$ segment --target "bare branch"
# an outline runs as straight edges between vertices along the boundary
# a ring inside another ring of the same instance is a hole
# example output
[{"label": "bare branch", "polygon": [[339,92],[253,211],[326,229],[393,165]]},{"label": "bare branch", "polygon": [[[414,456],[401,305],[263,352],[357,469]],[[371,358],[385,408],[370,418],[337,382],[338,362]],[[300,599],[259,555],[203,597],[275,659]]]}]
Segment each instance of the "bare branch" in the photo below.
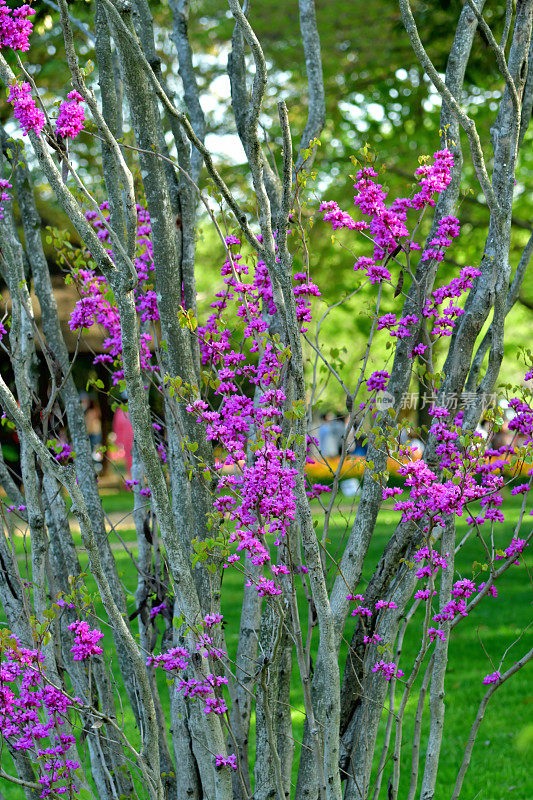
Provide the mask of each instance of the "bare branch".
[{"label": "bare branch", "polygon": [[[193,129],[201,142],[204,143],[206,127],[205,116],[200,103],[198,86],[192,60],[192,52],[188,32],[188,23],[190,7],[190,0],[169,0],[169,6],[172,12],[173,26],[172,40],[176,48],[179,65],[179,71],[183,84],[185,103]],[[194,147],[191,157],[191,174],[194,181],[198,181],[203,161],[203,154]]]},{"label": "bare branch", "polygon": [[300,152],[296,165],[297,170],[303,162],[301,151],[307,148],[312,140],[318,137],[324,126],[326,117],[325,104],[325,98],[321,54],[321,45],[317,26],[315,0],[299,0],[299,8],[300,28],[302,35],[302,42],[305,56],[308,88],[308,119],[300,141]]},{"label": "bare branch", "polygon": [[[532,233],[522,254],[506,298],[505,315],[509,313],[516,303],[519,302],[529,308],[533,309],[533,305],[528,305],[526,301],[521,297],[520,292],[525,274],[533,253],[533,233]],[[493,321],[490,327],[484,336],[474,356],[467,381],[465,387],[467,391],[473,391],[476,387],[484,358],[491,345],[493,333]],[[480,388],[480,392],[485,390]]]},{"label": "bare branch", "polygon": [[261,46],[247,18],[242,9],[238,0],[228,0],[228,4],[233,15],[242,32],[245,39],[252,52],[255,66],[255,72],[251,97],[251,104],[249,109],[247,122],[251,129],[252,136],[256,136],[260,113],[266,89],[267,81],[267,76],[266,63]]},{"label": "bare branch", "polygon": [[468,138],[475,171],[489,207],[494,212],[499,211],[499,203],[491,184],[487,171],[481,144],[475,123],[463,110],[439,74],[423,46],[418,31],[411,9],[409,0],[399,0],[403,23],[416,56],[435,87],[456,115]]},{"label": "bare branch", "polygon": [[[496,60],[501,73],[504,78],[511,96],[514,111],[517,117],[520,117],[519,99],[515,83],[509,71],[505,58],[505,54],[502,48],[496,41],[491,29],[473,0],[467,0],[468,4],[477,18],[480,28],[486,36],[488,42],[496,57]],[[506,31],[510,26],[510,20],[508,16],[509,9],[507,9],[506,20]],[[504,34],[506,39],[505,29]]]}]

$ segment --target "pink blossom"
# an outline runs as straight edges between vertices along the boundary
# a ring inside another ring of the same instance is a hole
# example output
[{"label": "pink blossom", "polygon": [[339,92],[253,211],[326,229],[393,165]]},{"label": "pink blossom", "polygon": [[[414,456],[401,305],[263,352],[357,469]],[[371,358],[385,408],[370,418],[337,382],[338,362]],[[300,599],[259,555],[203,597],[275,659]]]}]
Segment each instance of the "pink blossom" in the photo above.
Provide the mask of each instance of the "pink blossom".
[{"label": "pink blossom", "polygon": [[378,672],[384,677],[386,681],[390,681],[394,677],[400,678],[404,675],[403,671],[397,668],[396,664],[393,662],[386,662],[382,659],[372,667],[372,672]]},{"label": "pink blossom", "polygon": [[388,372],[384,370],[379,370],[372,373],[366,383],[369,391],[375,390],[380,391],[385,389],[387,385],[390,376]]},{"label": "pink blossom", "polygon": [[36,105],[31,93],[31,88],[30,84],[26,82],[20,83],[12,83],[9,88],[8,101],[14,106],[14,116],[18,120],[26,135],[32,130],[36,133],[40,134],[45,125],[45,115]]},{"label": "pink blossom", "polygon": [[364,644],[378,643],[382,641],[382,637],[379,634],[375,633],[370,636],[366,635],[363,636],[363,640]]},{"label": "pink blossom", "polygon": [[186,669],[188,664],[189,654],[185,648],[181,647],[175,647],[165,653],[155,656],[149,656],[147,660],[147,665],[157,667],[161,666],[164,670],[169,672],[173,671]]},{"label": "pink blossom", "polygon": [[[11,198],[9,193],[5,190],[13,188],[9,181],[5,179],[0,179],[0,220],[4,218],[4,203],[9,202]],[[2,325],[3,334],[4,336],[6,332]]]},{"label": "pink blossom", "polygon": [[222,755],[216,755],[216,767],[225,766],[230,766],[232,769],[237,770],[237,762],[235,753],[230,755],[231,756],[226,757]]},{"label": "pink blossom", "polygon": [[83,98],[77,91],[71,91],[67,96],[68,100],[61,103],[58,116],[56,123],[56,134],[61,137],[74,139],[83,128],[83,124],[85,119],[84,111],[81,105]]},{"label": "pink blossom", "polygon": [[392,610],[398,608],[397,604],[393,601],[392,600],[390,601],[380,600],[376,602],[375,607],[376,610],[384,609],[388,609]]},{"label": "pink blossom", "polygon": [[513,563],[517,565],[519,564],[518,556],[521,555],[526,546],[529,546],[524,539],[517,537],[513,537],[508,547],[504,550],[503,555],[499,554],[496,554],[496,559],[500,559],[507,558],[516,557]]},{"label": "pink blossom", "polygon": [[223,620],[223,615],[218,613],[214,614],[207,614],[204,618],[204,625],[210,628],[216,625],[221,623]]},{"label": "pink blossom", "polygon": [[[491,597],[497,598],[498,595],[496,587],[492,584],[487,591],[487,594],[493,596]],[[477,591],[480,592],[483,590],[486,584],[487,583],[483,582],[479,584]]]},{"label": "pink blossom", "polygon": [[26,52],[29,48],[29,37],[32,31],[33,25],[29,18],[36,13],[29,5],[25,4],[15,9],[10,9],[6,4],[5,0],[0,0],[0,49],[9,48],[23,52]]},{"label": "pink blossom", "polygon": [[150,619],[153,620],[167,608],[167,604],[164,602],[160,604],[151,608],[150,611]]},{"label": "pink blossom", "polygon": [[500,671],[496,671],[492,673],[487,675],[483,678],[483,684],[488,685],[493,683],[497,683],[501,678],[502,677]]},{"label": "pink blossom", "polygon": [[69,630],[75,633],[74,645],[71,649],[75,661],[85,660],[91,656],[101,654],[104,650],[96,643],[103,638],[104,634],[100,631],[96,629],[91,630],[87,622],[79,620],[67,626]]},{"label": "pink blossom", "polygon": [[431,643],[437,638],[441,639],[442,641],[446,641],[446,637],[443,631],[434,627],[428,628],[428,633]]}]

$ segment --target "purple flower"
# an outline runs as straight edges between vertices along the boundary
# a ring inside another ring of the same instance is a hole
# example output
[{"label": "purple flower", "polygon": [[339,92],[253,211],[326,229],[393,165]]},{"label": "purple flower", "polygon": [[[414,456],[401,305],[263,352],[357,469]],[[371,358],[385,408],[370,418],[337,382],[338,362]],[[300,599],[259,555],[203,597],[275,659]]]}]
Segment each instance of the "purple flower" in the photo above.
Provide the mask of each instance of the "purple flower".
[{"label": "purple flower", "polygon": [[26,135],[32,130],[36,133],[40,134],[45,124],[45,115],[41,110],[37,108],[34,100],[31,94],[31,88],[30,84],[26,82],[11,84],[9,88],[8,101],[14,106],[14,116],[18,120]]},{"label": "purple flower", "polygon": [[397,604],[393,601],[388,601],[380,600],[376,602],[375,607],[376,610],[385,609],[396,609],[398,608]]},{"label": "purple flower", "polygon": [[390,681],[394,677],[401,677],[405,674],[402,670],[398,669],[394,662],[386,662],[382,659],[372,667],[372,672],[378,672],[384,677],[386,681]]},{"label": "purple flower", "polygon": [[216,767],[225,766],[229,766],[235,770],[237,770],[237,762],[235,753],[230,755],[231,756],[226,757],[222,755],[216,755]]},{"label": "purple flower", "polygon": [[210,628],[222,622],[223,620],[223,615],[218,613],[216,614],[207,614],[204,618],[204,625]]},{"label": "purple flower", "polygon": [[92,655],[102,654],[103,650],[97,643],[104,635],[102,632],[96,629],[91,630],[87,622],[79,620],[68,626],[68,629],[75,633],[74,645],[71,649],[75,661],[79,661],[87,659]]},{"label": "purple flower", "polygon": [[81,105],[83,98],[77,91],[71,91],[67,96],[68,100],[61,103],[58,116],[56,123],[56,134],[61,137],[74,139],[84,127],[83,123],[85,119],[84,111]]},{"label": "purple flower", "polygon": [[5,0],[0,0],[0,49],[9,48],[23,52],[26,52],[29,48],[29,37],[32,31],[33,25],[29,18],[36,13],[29,5],[25,4],[13,10],[6,5]]},{"label": "purple flower", "polygon": [[[9,194],[5,189],[12,189],[12,186],[7,179],[0,179],[0,220],[4,218],[4,203],[9,202],[11,198]],[[6,332],[4,327],[1,325],[1,334],[5,335]]]},{"label": "purple flower", "polygon": [[366,380],[367,388],[370,391],[375,390],[380,391],[385,389],[387,385],[390,376],[388,372],[384,370],[381,370],[373,372],[367,381]]},{"label": "purple flower", "polygon": [[184,647],[175,647],[165,653],[155,656],[149,656],[147,660],[147,665],[157,667],[161,666],[165,671],[185,670],[188,665],[189,653]]},{"label": "purple flower", "polygon": [[[487,589],[487,594],[493,596],[491,597],[497,598],[498,595],[496,587],[492,585]],[[487,583],[483,582],[479,584],[477,591],[480,592],[483,590],[486,584]]]},{"label": "purple flower", "polygon": [[150,609],[150,619],[153,620],[167,608],[167,604],[164,602],[159,605],[155,606]]},{"label": "purple flower", "polygon": [[529,546],[524,539],[521,539],[517,537],[513,537],[509,546],[504,550],[503,555],[499,554],[496,554],[496,559],[500,559],[507,558],[516,557],[513,563],[517,565],[519,564],[518,556],[521,555],[526,546]]},{"label": "purple flower", "polygon": [[428,630],[428,634],[431,642],[432,642],[437,638],[441,639],[442,641],[446,641],[446,637],[443,631],[434,627],[430,627]]}]

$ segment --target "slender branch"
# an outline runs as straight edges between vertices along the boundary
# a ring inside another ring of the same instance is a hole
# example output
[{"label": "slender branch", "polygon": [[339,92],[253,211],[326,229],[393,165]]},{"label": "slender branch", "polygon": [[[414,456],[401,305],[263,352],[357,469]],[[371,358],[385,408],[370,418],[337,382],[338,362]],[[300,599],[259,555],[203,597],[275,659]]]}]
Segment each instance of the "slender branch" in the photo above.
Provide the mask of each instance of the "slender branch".
[{"label": "slender branch", "polygon": [[[69,13],[69,18],[73,26],[77,28],[92,45],[95,41],[95,37],[89,28],[86,24]],[[52,0],[43,0],[44,3],[55,10],[60,12],[60,6]]]},{"label": "slender branch", "polygon": [[278,105],[278,110],[281,127],[283,142],[282,195],[278,221],[277,222],[277,244],[279,249],[286,257],[287,237],[288,222],[291,209],[292,179],[292,141],[287,109],[285,102],[281,101]]},{"label": "slender branch", "polygon": [[252,89],[251,100],[248,116],[248,123],[254,133],[257,129],[260,113],[266,89],[267,81],[267,71],[265,58],[260,44],[238,0],[228,0],[228,4],[233,15],[237,23],[241,29],[244,37],[251,50],[255,66],[255,72]]},{"label": "slender branch", "polygon": [[[484,33],[491,48],[495,54],[498,66],[511,95],[513,110],[519,120],[520,116],[520,106],[519,99],[515,83],[509,71],[504,52],[502,48],[498,45],[490,27],[486,22],[481,12],[477,7],[474,0],[467,0],[468,4],[477,18],[480,28]],[[506,19],[506,28],[508,31],[508,21],[510,26],[510,20]],[[506,39],[505,30],[504,33]]]},{"label": "slender branch", "polygon": [[406,800],[414,800],[418,781],[419,767],[420,742],[421,738],[423,713],[426,695],[432,675],[435,659],[434,655],[432,655],[425,672],[419,692],[419,695],[415,717],[413,736],[411,776],[409,791]]},{"label": "slender branch", "polygon": [[507,41],[511,25],[513,13],[513,7],[515,0],[506,0],[506,12],[505,19],[504,28],[502,32],[502,36],[499,47],[504,52]]},{"label": "slender branch", "polygon": [[319,136],[324,126],[326,117],[325,102],[325,95],[321,55],[321,47],[317,24],[315,4],[314,0],[299,0],[299,13],[300,27],[305,58],[309,98],[308,103],[308,119],[300,141],[300,152],[296,165],[297,170],[303,165],[302,151],[306,149],[311,141]]},{"label": "slender branch", "polygon": [[[512,282],[507,294],[506,303],[506,316],[517,302],[533,309],[533,305],[529,306],[520,295],[520,291],[527,268],[533,254],[533,233],[532,233],[523,251]],[[469,375],[465,387],[467,391],[472,391],[477,384],[479,375],[484,358],[491,345],[493,333],[494,320],[493,321],[478,347],[473,359]]]},{"label": "slender branch", "polygon": [[[179,72],[183,85],[185,104],[188,111],[192,126],[200,141],[204,143],[206,127],[205,116],[200,103],[198,86],[193,66],[192,53],[188,32],[188,24],[190,4],[189,0],[169,0],[169,6],[172,13],[173,25],[173,31],[171,37],[177,51],[179,66]],[[191,156],[193,179],[197,181],[199,177],[203,160],[201,152],[195,148]]]},{"label": "slender branch", "polygon": [[441,77],[422,44],[411,9],[409,0],[399,0],[400,8],[403,22],[414,52],[428,76],[442,97],[448,104],[455,114],[468,137],[475,171],[489,207],[495,213],[500,210],[500,206],[488,175],[480,140],[475,123],[464,111]]}]

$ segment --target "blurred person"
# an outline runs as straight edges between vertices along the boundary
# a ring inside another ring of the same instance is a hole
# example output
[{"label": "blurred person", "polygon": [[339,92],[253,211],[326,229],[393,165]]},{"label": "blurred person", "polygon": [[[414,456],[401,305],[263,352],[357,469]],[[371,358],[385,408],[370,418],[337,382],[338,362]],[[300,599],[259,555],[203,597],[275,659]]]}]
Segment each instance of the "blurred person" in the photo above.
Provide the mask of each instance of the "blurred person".
[{"label": "blurred person", "polygon": [[129,414],[123,410],[119,405],[114,414],[112,428],[115,438],[115,442],[118,447],[123,448],[127,474],[131,476],[133,439],[133,429],[129,418]]},{"label": "blurred person", "polygon": [[[319,448],[321,453],[324,458],[332,458],[339,455],[340,449],[340,442],[338,434],[338,426],[332,412],[327,412],[324,417],[319,429]],[[342,435],[344,434],[344,425],[341,421]]]}]

